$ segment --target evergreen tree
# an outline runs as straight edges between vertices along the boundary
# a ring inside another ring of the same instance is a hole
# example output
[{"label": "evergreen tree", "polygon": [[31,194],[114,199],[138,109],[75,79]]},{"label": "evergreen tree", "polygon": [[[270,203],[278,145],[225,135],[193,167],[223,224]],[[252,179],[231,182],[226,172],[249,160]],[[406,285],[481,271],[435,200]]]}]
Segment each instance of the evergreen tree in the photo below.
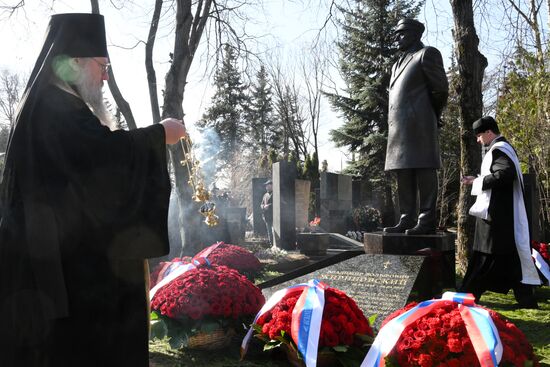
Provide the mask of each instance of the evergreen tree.
[{"label": "evergreen tree", "polygon": [[214,77],[214,85],[216,90],[211,105],[198,123],[198,128],[213,128],[220,138],[220,152],[219,157],[223,163],[229,162],[242,145],[246,129],[244,121],[244,112],[247,108],[248,100],[244,92],[245,88],[241,79],[241,74],[237,65],[237,57],[235,51],[230,45],[225,45],[222,64],[217,70]]},{"label": "evergreen tree", "polygon": [[276,118],[275,123],[282,127],[282,155],[287,158],[292,154],[295,160],[304,161],[308,153],[308,142],[306,138],[305,123],[305,119],[302,112],[297,88],[294,85],[286,84],[279,88],[275,104]]},{"label": "evergreen tree", "polygon": [[251,85],[250,105],[247,112],[247,119],[249,130],[250,145],[255,153],[262,157],[267,157],[268,151],[271,149],[279,150],[281,146],[281,126],[274,123],[274,118],[271,87],[269,81],[268,74],[262,64],[257,74],[255,82]]},{"label": "evergreen tree", "polygon": [[[355,0],[355,7],[351,9],[339,8],[345,17],[340,24],[343,30],[343,36],[338,45],[340,53],[340,70],[346,85],[344,95],[327,93],[332,106],[344,118],[344,124],[339,128],[331,131],[332,140],[340,147],[346,147],[355,155],[355,159],[349,163],[348,173],[366,177],[375,187],[382,187],[386,198],[386,207],[391,209],[391,184],[388,176],[384,172],[385,155],[387,135],[388,90],[392,64],[397,60],[397,50],[394,44],[393,30],[401,18],[413,18],[418,14],[422,1],[402,0]],[[386,217],[391,217],[391,213],[386,212]]]}]

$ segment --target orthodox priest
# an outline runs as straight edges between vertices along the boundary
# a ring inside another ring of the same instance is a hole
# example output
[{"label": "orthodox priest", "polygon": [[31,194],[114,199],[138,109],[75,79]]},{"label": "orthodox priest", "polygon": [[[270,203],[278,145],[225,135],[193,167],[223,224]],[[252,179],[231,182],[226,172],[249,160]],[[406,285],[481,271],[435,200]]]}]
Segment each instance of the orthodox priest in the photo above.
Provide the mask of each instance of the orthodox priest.
[{"label": "orthodox priest", "polygon": [[168,254],[167,217],[170,187],[166,158],[166,144],[173,144],[186,134],[183,122],[175,119],[166,119],[155,125],[131,131],[114,130],[103,101],[102,90],[109,65],[103,16],[93,14],[58,14],[51,18],[43,45],[25,90],[10,137],[0,189],[0,311],[3,321],[0,330],[0,366],[148,366],[148,335],[144,259]]},{"label": "orthodox priest", "polygon": [[518,158],[514,149],[500,133],[497,123],[490,115],[474,122],[473,129],[479,144],[483,145],[485,153],[482,162],[480,176],[466,176],[462,178],[463,184],[472,185],[472,194],[477,196],[475,204],[470,208],[470,214],[477,217],[473,249],[461,291],[473,293],[477,301],[486,290],[507,294],[512,288],[519,308],[537,308],[533,286],[540,284],[540,279],[531,257],[529,231],[523,192],[523,179]]}]

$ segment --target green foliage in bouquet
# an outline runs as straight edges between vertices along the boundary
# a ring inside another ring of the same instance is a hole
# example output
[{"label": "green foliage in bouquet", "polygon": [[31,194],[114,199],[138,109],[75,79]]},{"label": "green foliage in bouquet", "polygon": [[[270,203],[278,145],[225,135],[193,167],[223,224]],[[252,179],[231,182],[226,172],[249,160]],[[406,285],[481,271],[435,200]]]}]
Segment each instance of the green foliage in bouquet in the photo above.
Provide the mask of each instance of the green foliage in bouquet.
[{"label": "green foliage in bouquet", "polygon": [[151,314],[151,320],[150,339],[161,339],[168,338],[169,345],[173,349],[178,349],[188,347],[190,338],[200,334],[208,334],[220,330],[226,330],[238,328],[242,328],[250,318],[234,319],[227,319],[207,317],[201,320],[194,320],[190,319],[184,320],[177,320],[161,315],[154,310]]},{"label": "green foliage in bouquet", "polygon": [[381,212],[377,209],[367,205],[364,205],[359,207],[352,209],[347,218],[348,225],[353,226],[355,231],[362,231],[371,232],[375,230],[381,226],[382,220]]},{"label": "green foliage in bouquet", "polygon": [[[324,356],[334,355],[335,359],[344,367],[355,367],[364,357],[370,346],[372,345],[374,339],[371,335],[357,334],[355,336],[356,340],[354,345],[348,345],[324,346],[319,348],[318,353],[318,360],[322,360]],[[295,355],[300,360],[304,360],[298,351],[297,347],[290,334],[281,329],[280,334],[271,339],[266,335],[262,333],[262,327],[254,323],[253,328],[256,333],[254,336],[264,343],[263,351],[269,351],[277,348],[288,349],[289,353]]]}]

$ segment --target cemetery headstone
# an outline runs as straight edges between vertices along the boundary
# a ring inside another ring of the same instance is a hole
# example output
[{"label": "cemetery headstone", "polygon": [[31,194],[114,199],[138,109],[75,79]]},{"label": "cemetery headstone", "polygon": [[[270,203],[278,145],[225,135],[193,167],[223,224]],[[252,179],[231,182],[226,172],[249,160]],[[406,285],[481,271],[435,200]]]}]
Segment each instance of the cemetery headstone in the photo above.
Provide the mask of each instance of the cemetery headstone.
[{"label": "cemetery headstone", "polygon": [[229,233],[230,243],[235,244],[240,244],[244,243],[245,236],[246,230],[246,208],[240,207],[226,207],[225,210],[225,216],[227,224],[227,228]]},{"label": "cemetery headstone", "polygon": [[296,169],[295,165],[285,161],[281,161],[273,164],[273,219],[274,241],[275,246],[287,250],[291,250],[295,249],[296,243],[295,208],[295,187]]},{"label": "cemetery headstone", "polygon": [[321,226],[325,231],[345,234],[347,231],[347,216],[352,208],[352,178],[351,176],[325,172],[321,172],[320,185]]},{"label": "cemetery headstone", "polygon": [[308,226],[308,215],[310,192],[310,188],[311,184],[309,180],[303,180],[295,179],[295,207],[296,223],[295,228],[302,229]]},{"label": "cemetery headstone", "polygon": [[[331,286],[341,290],[354,299],[359,307],[367,317],[377,314],[374,328],[379,329],[381,322],[394,311],[406,305],[416,280],[425,260],[424,256],[409,256],[370,254],[361,254],[340,262],[320,268],[322,262],[316,263],[295,271],[296,277],[292,278],[293,273],[286,274],[280,279],[284,281],[276,285],[276,279],[271,280],[270,287],[264,287],[263,292],[266,299],[276,291],[300,283],[305,283],[311,279],[317,279]],[[304,274],[309,269],[309,273]]]},{"label": "cemetery headstone", "polygon": [[379,232],[367,233],[364,234],[364,249],[366,253],[375,254],[412,255],[422,255],[427,257],[426,265],[423,269],[419,277],[422,278],[422,287],[418,290],[423,298],[428,298],[439,295],[443,288],[455,288],[455,245],[456,237],[455,233],[437,231],[435,235],[415,235],[395,234]]}]

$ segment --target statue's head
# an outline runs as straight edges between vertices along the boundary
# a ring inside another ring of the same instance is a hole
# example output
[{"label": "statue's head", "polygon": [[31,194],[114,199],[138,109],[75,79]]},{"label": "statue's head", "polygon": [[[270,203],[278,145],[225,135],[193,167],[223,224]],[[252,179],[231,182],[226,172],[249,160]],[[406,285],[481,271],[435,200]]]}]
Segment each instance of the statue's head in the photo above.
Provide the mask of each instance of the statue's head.
[{"label": "statue's head", "polygon": [[394,31],[398,45],[399,50],[408,50],[412,46],[420,41],[423,32],[425,28],[422,23],[414,19],[405,18],[399,21]]}]

